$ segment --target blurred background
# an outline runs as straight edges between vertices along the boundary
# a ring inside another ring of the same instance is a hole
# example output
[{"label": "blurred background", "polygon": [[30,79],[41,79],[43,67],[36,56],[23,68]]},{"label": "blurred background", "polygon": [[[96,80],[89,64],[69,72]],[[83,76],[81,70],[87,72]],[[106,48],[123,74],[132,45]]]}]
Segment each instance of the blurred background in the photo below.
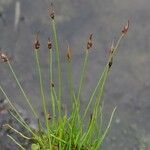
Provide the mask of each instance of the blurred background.
[{"label": "blurred background", "polygon": [[[64,0],[55,0],[57,26],[59,35],[61,53],[61,57],[64,79],[64,93],[67,93],[67,87],[65,83],[66,73],[65,66],[66,62],[65,57],[68,42],[73,51],[73,66],[75,82],[75,89],[77,86],[84,55],[84,51],[87,39],[90,33],[93,33],[94,39],[94,46],[90,53],[89,63],[87,69],[87,74],[81,98],[81,102],[83,106],[86,104],[92,89],[96,83],[103,68],[106,62],[108,51],[112,41],[117,39],[121,33],[122,27],[126,24],[127,20],[130,20],[130,29],[127,35],[120,44],[118,53],[114,61],[111,72],[106,84],[104,98],[104,117],[107,122],[114,107],[117,106],[117,111],[114,118],[111,129],[102,147],[103,150],[150,150],[150,66],[149,68],[150,60],[150,1],[148,0]],[[32,102],[35,106],[40,108],[39,92],[38,83],[33,56],[33,42],[35,33],[39,30],[39,34],[41,43],[41,65],[45,81],[48,77],[48,61],[47,38],[52,36],[50,21],[48,15],[48,9],[50,5],[50,1],[46,0],[0,0],[0,48],[6,51],[12,57],[12,64],[15,69],[19,79],[25,89],[32,99]],[[15,103],[24,109],[28,110],[27,106],[19,91],[19,90],[7,66],[3,62],[0,65],[0,83],[12,100]],[[6,150],[5,145],[6,139],[4,141],[2,134],[0,134],[0,148]],[[64,97],[65,105],[69,106],[68,97]],[[0,92],[0,99],[4,98],[3,94]],[[0,114],[0,120],[4,119]],[[54,60],[54,71],[56,64]],[[47,82],[44,83],[48,86]]]}]

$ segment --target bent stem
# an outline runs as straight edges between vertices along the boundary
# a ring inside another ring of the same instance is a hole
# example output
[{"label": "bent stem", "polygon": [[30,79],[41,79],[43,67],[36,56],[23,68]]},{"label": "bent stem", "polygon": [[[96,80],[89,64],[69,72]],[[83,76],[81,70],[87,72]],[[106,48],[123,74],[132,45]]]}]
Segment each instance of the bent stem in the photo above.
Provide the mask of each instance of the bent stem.
[{"label": "bent stem", "polygon": [[108,132],[108,131],[110,128],[114,114],[115,114],[117,107],[115,107],[112,112],[111,115],[109,122],[106,129],[105,130],[105,131],[102,136],[100,136],[99,140],[97,141],[99,141],[95,149],[98,149],[102,142],[105,138]]},{"label": "bent stem", "polygon": [[23,122],[19,119],[17,117],[14,113],[10,111],[10,113],[12,116],[13,117],[26,129],[34,136],[36,137],[36,134],[34,133],[33,132],[27,124],[26,122]]},{"label": "bent stem", "polygon": [[7,127],[14,131],[14,132],[18,134],[25,139],[29,140],[32,139],[28,137],[22,134],[22,133],[15,129],[11,126],[8,124],[4,124],[3,127]]},{"label": "bent stem", "polygon": [[[16,119],[22,126],[28,130],[29,132],[31,132],[33,135],[36,135],[32,132],[32,130],[30,129],[29,125],[27,125],[27,124],[19,113],[15,106],[12,103],[4,90],[3,90],[3,88],[0,86],[0,89],[2,92],[4,94],[5,98],[6,98],[10,106],[14,111],[16,113],[16,115],[13,114],[11,111],[10,113],[13,117],[16,118]],[[16,115],[18,115],[16,116]],[[17,117],[17,116],[19,116]],[[19,117],[19,118],[18,118]]]},{"label": "bent stem", "polygon": [[24,150],[26,149],[22,146],[21,145],[21,144],[16,141],[13,137],[8,134],[7,136],[17,145],[23,150]]}]

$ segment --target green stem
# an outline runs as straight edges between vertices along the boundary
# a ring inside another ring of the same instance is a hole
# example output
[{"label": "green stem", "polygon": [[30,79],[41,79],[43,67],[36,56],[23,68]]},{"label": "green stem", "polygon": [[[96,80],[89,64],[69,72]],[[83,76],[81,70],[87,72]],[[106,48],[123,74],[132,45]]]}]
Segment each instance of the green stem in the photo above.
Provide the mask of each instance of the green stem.
[{"label": "green stem", "polygon": [[82,141],[80,146],[81,146],[91,137],[91,133],[94,133],[92,132],[94,129],[94,127],[96,123],[97,117],[97,113],[95,110],[93,113],[92,119],[90,121],[89,126],[87,130],[85,135],[81,138],[81,142]]},{"label": "green stem", "polygon": [[60,52],[58,44],[58,38],[56,28],[55,20],[53,18],[52,22],[52,25],[54,38],[56,51],[57,66],[58,68],[58,100],[61,101],[61,97],[62,87],[62,78],[61,71],[60,56]]},{"label": "green stem", "polygon": [[41,69],[40,65],[39,60],[38,50],[36,49],[35,48],[35,52],[37,67],[39,76],[40,84],[40,89],[42,100],[42,104],[45,118],[47,130],[48,130],[48,135],[50,147],[51,146],[50,133],[49,135],[50,130],[48,120],[47,114],[48,115],[46,108],[46,103],[44,91],[43,84],[42,76]]},{"label": "green stem", "polygon": [[114,54],[118,48],[121,41],[125,34],[121,34],[121,35],[118,40],[114,49],[115,49]]},{"label": "green stem", "polygon": [[72,61],[71,60],[67,63],[68,69],[68,81],[70,96],[70,98],[73,103],[75,102],[74,99],[74,94],[73,81],[72,68]]},{"label": "green stem", "polygon": [[111,58],[113,58],[116,53],[117,50],[121,41],[124,36],[124,34],[121,34],[121,35],[118,40],[114,48],[114,50],[112,56],[110,55],[107,63],[105,68],[106,70],[106,72],[104,72],[104,79],[102,79],[102,85],[100,87],[100,91],[98,97],[97,95],[97,99],[95,105],[96,110],[98,110],[98,108],[100,104],[102,95],[104,90],[104,86],[108,76],[108,74],[110,70],[109,65],[109,61],[110,63]]},{"label": "green stem", "polygon": [[[83,126],[82,122],[83,123],[80,117],[80,104],[79,100],[82,87],[84,78],[85,76],[85,72],[88,59],[88,51],[86,48],[86,52],[85,56],[82,70],[80,79],[79,83],[78,92],[77,98],[75,98],[76,104],[77,102],[76,108],[75,115],[74,113],[73,120],[73,126],[74,124],[74,123],[76,115],[77,115],[78,118],[77,118],[79,125],[81,128],[79,132],[79,134],[82,133],[82,124]],[[78,138],[75,140],[78,141]]]},{"label": "green stem", "polygon": [[47,118],[47,113],[46,106],[46,102],[44,92],[43,86],[43,82],[42,78],[40,65],[39,61],[38,50],[35,50],[36,61],[37,65],[38,72],[40,83],[40,89],[42,100],[42,104],[45,117],[45,119],[46,123],[48,119]]},{"label": "green stem", "polygon": [[77,103],[76,109],[77,111],[76,112],[78,116],[78,122],[80,122],[80,95],[83,83],[83,82],[85,75],[86,65],[87,67],[88,55],[89,53],[87,49],[86,48],[86,52],[84,61],[82,70],[81,75],[80,82],[79,80],[78,94],[76,99]]},{"label": "green stem", "polygon": [[100,88],[99,94],[96,99],[95,106],[96,107],[94,107],[97,112],[99,109],[99,107],[103,93],[105,84],[107,79],[109,70],[109,66],[107,64],[106,73],[105,71],[104,76],[102,84]]},{"label": "green stem", "polygon": [[20,89],[27,102],[33,113],[36,118],[38,118],[38,116],[36,112],[35,111],[35,110],[31,104],[30,101],[22,87],[14,71],[9,61],[8,60],[8,64],[11,71]]},{"label": "green stem", "polygon": [[72,118],[72,122],[71,120],[72,128],[74,128],[74,123],[76,115],[77,103],[75,99],[74,98],[73,84],[72,69],[72,61],[71,60],[69,61],[68,59],[67,63],[67,67],[68,71],[67,69],[68,77],[68,86],[70,94],[70,99],[72,103],[76,105],[74,106],[73,104],[72,108],[72,114],[71,112],[72,116],[71,114]]},{"label": "green stem", "polygon": [[[53,61],[52,57],[53,59],[52,54],[52,49],[50,49],[49,52],[49,66],[50,70],[49,68],[50,80],[50,84],[51,84],[52,84],[53,80],[53,74],[52,61]],[[52,104],[53,118],[52,116],[53,120],[53,124],[54,122],[56,113],[55,115],[55,102],[53,92],[53,87],[50,85],[50,92],[52,103]]]},{"label": "green stem", "polygon": [[78,90],[77,101],[79,101],[81,90],[83,83],[83,82],[85,75],[85,71],[87,63],[88,57],[88,50],[86,50],[86,54],[85,57],[82,71],[80,80]]},{"label": "green stem", "polygon": [[116,106],[112,112],[109,122],[106,129],[105,130],[105,131],[101,137],[100,135],[100,138],[96,148],[94,149],[98,149],[101,144],[106,136],[106,134],[107,134],[112,122],[112,120],[116,110]]},{"label": "green stem", "polygon": [[76,115],[78,111],[78,107],[79,105],[76,98],[75,99],[74,91],[73,82],[75,81],[73,81],[72,66],[72,60],[71,60],[67,63],[68,65],[67,64],[68,68],[68,80],[69,84],[68,82],[69,86],[70,94],[70,98],[72,102],[74,105],[71,107],[73,107],[72,110],[72,117],[73,115],[72,123],[74,123]]},{"label": "green stem", "polygon": [[57,103],[58,113],[59,119],[61,116],[61,105],[59,100],[58,99],[55,88],[53,86],[53,91],[54,99],[55,99]]},{"label": "green stem", "polygon": [[102,81],[104,75],[107,68],[107,66],[105,66],[104,70],[101,76],[100,77],[100,78],[91,96],[88,104],[85,111],[83,117],[83,121],[90,107],[94,97]]},{"label": "green stem", "polygon": [[98,110],[101,99],[103,93],[104,87],[108,74],[109,68],[108,69],[108,65],[107,63],[106,67],[105,67],[101,77],[98,84],[97,85],[90,99],[90,101],[83,116],[84,119],[86,115],[90,105],[96,92],[98,89],[99,87],[100,89],[100,91],[96,99],[95,105],[94,108],[95,108],[93,113],[93,117],[91,121],[91,123],[86,134],[82,137],[82,142],[80,143],[83,143],[79,146],[83,146],[82,145],[88,138],[89,140],[90,135],[94,129],[95,120],[97,119],[97,115],[99,111],[100,110]]}]

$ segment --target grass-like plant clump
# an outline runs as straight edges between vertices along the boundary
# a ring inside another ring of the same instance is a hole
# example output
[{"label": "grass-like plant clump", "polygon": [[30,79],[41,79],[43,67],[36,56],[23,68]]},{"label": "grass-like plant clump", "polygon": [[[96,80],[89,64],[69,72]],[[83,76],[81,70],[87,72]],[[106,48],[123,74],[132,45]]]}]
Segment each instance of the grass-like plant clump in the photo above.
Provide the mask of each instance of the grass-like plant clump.
[{"label": "grass-like plant clump", "polygon": [[[85,76],[89,53],[92,48],[93,44],[93,34],[90,34],[84,51],[85,55],[82,68],[77,91],[75,91],[74,86],[73,76],[72,69],[72,53],[71,49],[69,45],[68,46],[66,57],[68,72],[67,78],[69,86],[69,90],[68,94],[72,105],[71,112],[68,114],[62,107],[62,71],[60,59],[60,52],[57,31],[56,29],[55,14],[53,6],[52,4],[49,13],[52,27],[54,42],[52,42],[50,38],[48,38],[47,47],[49,54],[49,89],[51,104],[52,114],[49,114],[46,104],[46,98],[45,94],[41,68],[40,65],[40,58],[39,54],[40,48],[40,41],[37,33],[34,43],[34,51],[39,80],[41,97],[42,106],[44,114],[44,122],[40,118],[39,114],[36,109],[32,106],[31,101],[18,79],[15,72],[13,68],[9,56],[5,52],[1,51],[0,54],[0,59],[8,65],[13,76],[21,92],[33,114],[37,122],[38,127],[35,129],[31,128],[28,123],[24,120],[17,109],[11,101],[4,90],[1,85],[0,88],[13,110],[9,113],[31,134],[27,135],[24,135],[8,124],[5,124],[4,127],[10,128],[20,136],[30,141],[31,145],[31,150],[98,150],[104,140],[109,129],[111,125],[112,119],[115,112],[116,108],[114,108],[107,126],[102,130],[102,113],[103,109],[102,102],[102,98],[105,84],[112,66],[114,57],[116,54],[121,39],[125,36],[128,31],[129,27],[129,21],[124,27],[117,41],[113,42],[109,52],[107,61],[103,71],[100,75],[99,79],[90,97],[89,98],[88,103],[84,111],[81,112],[80,96],[83,88]],[[55,85],[53,79],[53,59],[56,59],[57,65],[57,72],[56,74],[58,83],[59,84]],[[13,136],[8,135],[21,149],[25,149]],[[54,53],[56,53],[56,58],[54,58]]]}]

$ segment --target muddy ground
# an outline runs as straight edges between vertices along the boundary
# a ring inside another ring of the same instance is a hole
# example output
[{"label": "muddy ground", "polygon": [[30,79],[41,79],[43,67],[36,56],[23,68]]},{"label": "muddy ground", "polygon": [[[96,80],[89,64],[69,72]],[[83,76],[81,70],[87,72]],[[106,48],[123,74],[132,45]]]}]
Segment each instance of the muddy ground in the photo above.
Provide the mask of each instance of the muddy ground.
[{"label": "muddy ground", "polygon": [[[61,44],[61,51],[64,80],[65,82],[65,61],[64,57],[66,52],[67,42],[71,45],[73,52],[75,87],[76,89],[80,69],[83,59],[84,48],[86,44],[87,36],[92,32],[94,36],[94,47],[90,54],[88,69],[84,90],[82,94],[82,104],[85,105],[89,96],[91,89],[97,81],[98,77],[104,66],[110,45],[113,39],[117,39],[120,34],[122,27],[127,21],[129,19],[131,23],[129,33],[120,44],[119,51],[114,61],[113,67],[105,89],[105,97],[104,95],[105,107],[104,111],[107,119],[108,119],[113,108],[117,105],[117,111],[111,129],[107,138],[102,147],[103,150],[150,150],[150,66],[149,68],[150,60],[150,0],[75,0],[57,0],[55,5],[56,7],[58,34],[60,35],[59,40]],[[38,0],[34,1],[28,0],[0,0],[0,48],[5,50],[12,57],[12,65],[16,68],[19,79],[28,93],[32,98],[32,102],[38,107],[40,108],[38,85],[34,66],[32,42],[34,37],[35,32],[40,31],[40,38],[42,45],[41,58],[45,81],[48,77],[47,52],[46,47],[47,37],[51,36],[51,30],[47,12],[49,4],[49,0]],[[6,65],[2,63],[0,65],[0,83],[11,97],[12,101],[21,106],[24,110],[28,110],[27,106],[20,93]],[[2,136],[0,138],[0,148],[3,150],[10,149],[4,147],[7,139]],[[20,12],[18,18],[15,14],[16,5],[19,1],[20,7]],[[68,90],[65,85],[64,93]],[[0,93],[0,98],[4,97],[2,93]],[[67,102],[69,98],[65,97],[65,101]],[[0,115],[0,121],[4,118]]]}]

